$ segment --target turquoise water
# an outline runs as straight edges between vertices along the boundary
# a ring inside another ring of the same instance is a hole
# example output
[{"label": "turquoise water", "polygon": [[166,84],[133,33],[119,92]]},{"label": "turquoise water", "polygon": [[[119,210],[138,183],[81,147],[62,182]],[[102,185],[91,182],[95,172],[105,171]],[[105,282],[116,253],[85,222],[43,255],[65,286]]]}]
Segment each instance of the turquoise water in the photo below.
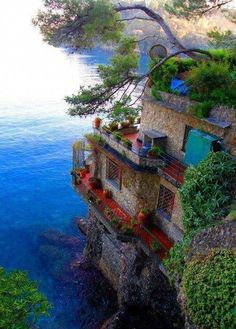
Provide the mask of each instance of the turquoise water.
[{"label": "turquoise water", "polygon": [[[66,113],[67,106],[63,99],[65,95],[70,95],[78,90],[80,85],[88,85],[96,83],[98,79],[96,68],[98,64],[107,63],[111,53],[96,49],[86,53],[69,55],[62,50],[51,47],[42,42],[42,38],[32,26],[31,19],[42,0],[15,0],[3,4],[3,14],[0,13],[0,37],[4,48],[0,53],[1,72],[0,77],[0,246],[0,265],[9,270],[17,268],[28,272],[31,279],[37,279],[40,290],[44,292],[53,306],[50,318],[42,320],[39,324],[39,329],[94,329],[99,327],[99,323],[111,315],[115,310],[114,294],[107,283],[95,269],[79,269],[71,266],[72,261],[81,261],[86,240],[76,228],[73,221],[76,216],[83,217],[87,215],[87,204],[72,190],[70,173],[72,156],[71,144],[91,128],[91,118],[82,119],[69,117]],[[58,231],[74,239],[68,240],[59,236]],[[146,61],[145,57],[142,62],[143,67]]]},{"label": "turquoise water", "polygon": [[[70,118],[66,113],[66,105],[63,99],[64,95],[74,93],[81,84],[88,84],[97,82],[96,65],[102,63],[107,63],[110,53],[99,50],[95,50],[79,55],[68,56],[63,50],[57,50],[39,43],[39,49],[45,49],[32,62],[27,64],[27,55],[21,65],[25,66],[25,71],[10,71],[12,76],[11,87],[7,89],[7,82],[2,84],[2,93],[0,97],[0,217],[0,265],[10,270],[15,268],[28,271],[30,278],[38,280],[40,289],[44,292],[53,306],[50,319],[42,319],[39,325],[40,329],[71,329],[80,328],[93,329],[98,328],[100,322],[111,315],[115,310],[115,297],[106,282],[96,270],[79,270],[75,273],[69,269],[72,260],[81,260],[83,249],[85,245],[85,239],[74,226],[73,220],[76,216],[85,217],[87,213],[87,206],[83,199],[74,192],[71,186],[70,170],[71,166],[71,144],[91,128],[91,119]],[[71,248],[51,238],[59,233],[54,232],[48,237],[48,229],[54,229],[76,239],[76,248]],[[33,71],[37,69],[37,76],[31,75],[28,64]],[[13,86],[18,80],[18,86]]]}]

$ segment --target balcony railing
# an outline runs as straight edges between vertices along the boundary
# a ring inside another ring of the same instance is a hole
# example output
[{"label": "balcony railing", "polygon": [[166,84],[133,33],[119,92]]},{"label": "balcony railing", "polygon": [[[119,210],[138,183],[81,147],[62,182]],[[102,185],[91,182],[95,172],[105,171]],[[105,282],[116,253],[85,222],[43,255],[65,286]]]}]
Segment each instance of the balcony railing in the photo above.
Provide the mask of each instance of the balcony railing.
[{"label": "balcony railing", "polygon": [[[184,174],[186,167],[182,162],[170,155],[163,151],[162,151],[160,156],[157,158],[152,158],[147,156],[144,151],[142,147],[142,143],[132,143],[132,147],[128,147],[121,141],[115,139],[113,135],[102,130],[98,129],[94,129],[94,133],[101,136],[107,144],[118,152],[123,156],[125,155],[128,158],[135,164],[147,170],[151,170],[156,172],[170,181],[175,185],[180,186],[184,181]],[[125,135],[125,137],[129,139],[129,135]]]},{"label": "balcony railing", "polygon": [[[90,210],[95,217],[117,238],[125,242],[130,242],[137,243],[150,254],[154,254],[161,260],[166,257],[168,250],[172,249],[172,244],[165,234],[157,228],[149,228],[137,225],[131,215],[126,211],[114,200],[105,198],[103,194],[103,190],[100,188],[94,189],[89,186],[89,180],[90,174],[87,174],[86,177],[75,180],[74,185],[76,190],[85,197],[85,199],[91,204]],[[153,248],[155,244],[158,248],[157,249]],[[131,228],[131,230],[127,230],[127,227]],[[124,230],[125,226],[126,230]]]}]

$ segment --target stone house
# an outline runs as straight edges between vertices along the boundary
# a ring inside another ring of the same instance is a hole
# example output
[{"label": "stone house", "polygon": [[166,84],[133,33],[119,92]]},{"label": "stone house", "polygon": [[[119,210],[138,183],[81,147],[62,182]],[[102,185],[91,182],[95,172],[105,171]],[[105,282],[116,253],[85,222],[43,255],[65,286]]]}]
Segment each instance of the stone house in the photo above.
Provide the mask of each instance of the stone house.
[{"label": "stone house", "polygon": [[[150,209],[152,215],[148,226],[142,228],[146,235],[139,231],[136,235],[145,243],[147,248],[142,244],[145,250],[150,249],[150,237],[158,240],[165,250],[170,249],[173,244],[181,239],[183,235],[182,216],[182,210],[178,190],[184,181],[184,173],[188,165],[195,165],[211,151],[222,149],[229,151],[232,155],[236,156],[236,122],[235,115],[233,110],[221,108],[213,109],[210,118],[202,119],[193,116],[189,110],[192,104],[187,98],[161,92],[162,101],[156,101],[147,91],[143,99],[143,107],[140,124],[126,128],[120,129],[124,137],[132,142],[132,146],[128,146],[123,142],[117,139],[110,133],[101,128],[94,128],[94,138],[88,138],[94,154],[87,161],[90,165],[89,176],[95,176],[101,180],[102,189],[109,189],[112,193],[112,201],[105,200],[102,196],[101,192],[97,192],[99,204],[104,203],[103,211],[110,203],[116,213],[125,220],[131,220],[137,216],[138,212],[144,208]],[[81,193],[81,191],[91,192],[88,181],[88,177],[80,178],[75,174],[73,180],[75,188]],[[147,150],[155,146],[161,147],[161,154],[156,158],[149,157]],[[74,169],[76,169],[78,151],[74,150]],[[100,216],[98,216],[106,226],[106,216],[100,211]],[[90,207],[90,214],[96,217],[93,211],[96,207],[96,201]]]}]

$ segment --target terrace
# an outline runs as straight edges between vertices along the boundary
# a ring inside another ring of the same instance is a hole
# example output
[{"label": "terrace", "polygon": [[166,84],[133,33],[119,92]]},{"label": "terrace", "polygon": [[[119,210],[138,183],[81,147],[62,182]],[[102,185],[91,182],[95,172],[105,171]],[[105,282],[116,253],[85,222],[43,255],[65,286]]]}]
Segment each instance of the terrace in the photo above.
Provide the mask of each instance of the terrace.
[{"label": "terrace", "polygon": [[[108,144],[110,148],[114,150],[126,160],[128,159],[131,164],[133,163],[133,168],[139,170],[141,167],[141,170],[147,170],[150,172],[156,173],[165,178],[178,187],[183,184],[184,180],[184,173],[187,167],[180,161],[162,150],[158,157],[150,157],[148,154],[147,149],[145,149],[145,144],[138,139],[138,130],[132,132],[130,129],[126,130],[122,130],[123,136],[120,140],[115,138],[113,134],[102,129],[94,129],[95,135],[101,136],[104,140],[104,142]],[[128,146],[127,140],[131,143]],[[164,137],[164,135],[160,137]]]},{"label": "terrace", "polygon": [[120,240],[128,242],[136,242],[147,254],[156,255],[160,261],[161,260],[166,257],[167,253],[173,246],[171,242],[165,234],[156,227],[152,226],[148,227],[137,225],[135,219],[114,200],[111,198],[107,198],[104,196],[104,192],[102,188],[92,188],[89,183],[90,173],[87,173],[82,179],[78,173],[74,172],[74,186],[77,192],[83,195],[87,201],[89,201],[91,205],[90,209],[96,218],[100,220],[110,233]]}]

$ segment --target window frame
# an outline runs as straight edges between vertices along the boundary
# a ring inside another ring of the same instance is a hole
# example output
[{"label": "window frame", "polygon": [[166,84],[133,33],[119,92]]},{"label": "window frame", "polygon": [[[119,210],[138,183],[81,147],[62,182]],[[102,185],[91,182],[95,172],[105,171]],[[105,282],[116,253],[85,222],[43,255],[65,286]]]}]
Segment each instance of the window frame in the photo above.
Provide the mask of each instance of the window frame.
[{"label": "window frame", "polygon": [[[156,210],[158,214],[159,214],[163,217],[169,221],[171,221],[172,216],[174,207],[175,199],[175,193],[173,192],[164,185],[161,184],[160,186],[158,198],[157,206]],[[167,203],[166,207],[164,204],[165,200],[165,196],[162,194],[164,194],[166,193],[170,194],[171,197],[169,201],[168,200],[169,206]],[[168,212],[164,209],[166,208],[170,208],[170,211]]]},{"label": "window frame", "polygon": [[[122,176],[122,171],[119,165],[113,160],[108,157],[106,157],[106,168],[105,173],[106,181],[110,184],[115,188],[118,190],[121,190]],[[116,166],[118,174],[117,175],[117,179],[115,179],[109,178],[109,175],[110,165]]]},{"label": "window frame", "polygon": [[189,133],[192,129],[194,129],[193,127],[189,125],[185,125],[184,135],[182,145],[181,151],[185,153],[186,151],[186,146]]}]

